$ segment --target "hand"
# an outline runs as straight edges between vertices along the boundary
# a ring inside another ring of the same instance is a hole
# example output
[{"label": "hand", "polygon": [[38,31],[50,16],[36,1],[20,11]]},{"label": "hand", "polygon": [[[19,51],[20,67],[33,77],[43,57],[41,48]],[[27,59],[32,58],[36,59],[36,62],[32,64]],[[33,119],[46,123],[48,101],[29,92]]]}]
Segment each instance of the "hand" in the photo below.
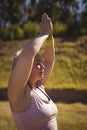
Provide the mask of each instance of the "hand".
[{"label": "hand", "polygon": [[40,24],[40,32],[41,34],[45,34],[49,36],[48,37],[52,35],[53,33],[53,28],[51,20],[45,12],[42,16],[42,22]]}]

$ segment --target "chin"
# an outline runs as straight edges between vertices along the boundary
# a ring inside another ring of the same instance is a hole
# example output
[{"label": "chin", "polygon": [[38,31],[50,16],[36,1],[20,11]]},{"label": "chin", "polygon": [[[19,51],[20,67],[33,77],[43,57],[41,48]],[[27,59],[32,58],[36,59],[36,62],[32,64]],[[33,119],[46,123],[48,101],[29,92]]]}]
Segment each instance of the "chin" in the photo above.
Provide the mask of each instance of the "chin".
[{"label": "chin", "polygon": [[41,74],[40,79],[43,79],[44,77],[44,75],[42,75]]},{"label": "chin", "polygon": [[41,77],[44,78],[44,74],[42,74]]}]

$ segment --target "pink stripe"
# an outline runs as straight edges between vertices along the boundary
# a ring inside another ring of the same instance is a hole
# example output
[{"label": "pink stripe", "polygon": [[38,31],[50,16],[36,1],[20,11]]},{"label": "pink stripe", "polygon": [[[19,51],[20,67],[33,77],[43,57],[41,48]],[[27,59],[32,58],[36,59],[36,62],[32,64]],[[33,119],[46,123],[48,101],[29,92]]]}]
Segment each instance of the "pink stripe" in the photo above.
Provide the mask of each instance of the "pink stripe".
[{"label": "pink stripe", "polygon": [[51,99],[49,103],[47,103],[43,102],[36,93],[32,90],[31,94],[32,98],[31,104],[29,106],[25,111],[17,113],[16,112],[12,112],[14,119],[15,122],[18,130],[57,130],[57,124],[56,119],[57,109],[55,105],[52,101]]}]

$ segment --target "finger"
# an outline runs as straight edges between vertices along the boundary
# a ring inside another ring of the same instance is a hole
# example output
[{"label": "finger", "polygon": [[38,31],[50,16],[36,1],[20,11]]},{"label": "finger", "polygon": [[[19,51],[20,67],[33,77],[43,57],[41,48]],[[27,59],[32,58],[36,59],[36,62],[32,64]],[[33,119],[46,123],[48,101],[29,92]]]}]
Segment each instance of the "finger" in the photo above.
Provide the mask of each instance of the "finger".
[{"label": "finger", "polygon": [[44,15],[44,16],[48,18],[48,16],[45,12]]},{"label": "finger", "polygon": [[45,20],[45,18],[43,14],[42,16],[42,22],[46,21]]},{"label": "finger", "polygon": [[50,17],[45,13],[44,12],[44,16],[46,19],[50,19]]},{"label": "finger", "polygon": [[42,22],[43,22],[49,19],[48,15],[45,13],[43,13],[42,18]]}]

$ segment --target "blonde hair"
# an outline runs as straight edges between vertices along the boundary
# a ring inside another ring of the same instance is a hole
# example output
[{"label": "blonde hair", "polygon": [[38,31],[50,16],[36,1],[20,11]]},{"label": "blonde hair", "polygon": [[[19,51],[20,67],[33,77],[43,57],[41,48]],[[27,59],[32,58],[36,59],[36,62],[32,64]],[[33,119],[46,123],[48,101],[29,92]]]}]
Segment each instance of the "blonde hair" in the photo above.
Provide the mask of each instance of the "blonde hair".
[{"label": "blonde hair", "polygon": [[[15,53],[14,59],[13,57],[12,69],[13,70],[18,60],[21,53],[23,49],[20,50]],[[41,56],[41,54],[39,52],[38,54]]]},{"label": "blonde hair", "polygon": [[18,51],[15,53],[15,54],[12,65],[12,68],[13,70],[17,62],[22,51],[22,49]]}]

